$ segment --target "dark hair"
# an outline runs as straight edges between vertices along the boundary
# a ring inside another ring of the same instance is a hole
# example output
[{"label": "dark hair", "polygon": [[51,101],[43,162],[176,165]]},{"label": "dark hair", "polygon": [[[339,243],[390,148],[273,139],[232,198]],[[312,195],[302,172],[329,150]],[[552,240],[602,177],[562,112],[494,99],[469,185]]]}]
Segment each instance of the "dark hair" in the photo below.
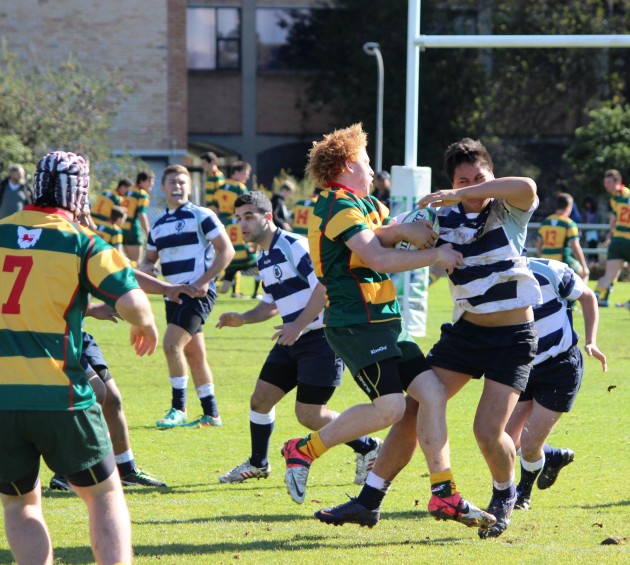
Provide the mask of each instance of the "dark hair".
[{"label": "dark hair", "polygon": [[122,186],[131,187],[135,184],[133,182],[130,178],[126,177],[123,177],[118,181],[117,188],[119,188]]},{"label": "dark hair", "polygon": [[558,193],[556,201],[556,206],[558,210],[563,209],[570,208],[573,204],[573,198],[570,194],[566,193]]},{"label": "dark hair", "polygon": [[234,172],[247,170],[251,170],[251,166],[248,162],[242,161],[237,161],[232,165],[232,169]]},{"label": "dark hair", "polygon": [[200,155],[200,159],[201,159],[209,163],[217,162],[219,160],[218,159],[217,155],[213,152],[205,152]]},{"label": "dark hair", "polygon": [[474,140],[470,138],[465,138],[450,145],[445,152],[444,161],[445,171],[450,182],[453,182],[456,168],[462,164],[468,164],[482,166],[486,168],[491,172],[493,171],[493,162],[487,150],[479,140]]},{"label": "dark hair", "polygon": [[590,195],[588,195],[584,197],[582,206],[586,209],[591,208],[594,212],[597,208],[597,203],[594,197]]},{"label": "dark hair", "polygon": [[622,181],[622,177],[619,171],[614,169],[609,169],[611,170],[607,170],[604,174],[604,177],[609,177],[613,178],[616,183],[621,183]]},{"label": "dark hair", "polygon": [[120,206],[113,206],[110,215],[110,219],[111,223],[114,223],[121,218],[123,218],[126,213],[126,209]]},{"label": "dark hair", "polygon": [[260,191],[254,190],[255,191],[250,191],[237,197],[234,203],[234,207],[236,208],[247,205],[254,205],[259,213],[263,214],[268,213],[272,213],[272,204],[268,197]]},{"label": "dark hair", "polygon": [[136,184],[155,178],[155,173],[152,171],[148,170],[142,170],[137,173],[136,180]]}]

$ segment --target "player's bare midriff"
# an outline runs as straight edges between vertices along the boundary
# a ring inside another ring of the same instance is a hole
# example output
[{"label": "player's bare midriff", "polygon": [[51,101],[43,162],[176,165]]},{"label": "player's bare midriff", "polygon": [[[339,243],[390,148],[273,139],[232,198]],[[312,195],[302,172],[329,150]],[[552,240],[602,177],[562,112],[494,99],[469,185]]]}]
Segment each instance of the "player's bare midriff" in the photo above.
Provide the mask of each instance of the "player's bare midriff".
[{"label": "player's bare midriff", "polygon": [[478,313],[464,312],[462,318],[467,321],[474,324],[487,327],[495,327],[515,325],[534,321],[533,311],[531,306],[526,307],[503,311],[483,314]]}]

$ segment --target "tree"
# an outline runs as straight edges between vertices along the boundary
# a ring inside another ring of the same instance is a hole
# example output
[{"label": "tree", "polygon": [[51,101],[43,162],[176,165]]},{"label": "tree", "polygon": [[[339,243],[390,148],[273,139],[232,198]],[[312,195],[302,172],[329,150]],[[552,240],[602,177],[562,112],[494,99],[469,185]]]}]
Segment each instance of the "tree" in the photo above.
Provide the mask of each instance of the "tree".
[{"label": "tree", "polygon": [[130,168],[137,169],[140,164],[127,157],[112,159],[109,132],[112,118],[125,93],[129,91],[116,72],[104,71],[100,74],[88,73],[80,63],[70,58],[57,66],[26,65],[2,44],[0,48],[0,95],[2,99],[0,106],[0,173],[4,174],[12,163],[23,164],[28,175],[34,172],[35,161],[51,150],[62,149],[87,155],[91,164],[91,188],[97,191],[111,184],[114,178]]},{"label": "tree", "polygon": [[[523,174],[536,172],[535,162],[542,169],[540,187],[557,188],[556,184],[566,180],[558,170],[562,164],[561,156],[577,127],[585,123],[587,111],[609,98],[621,104],[630,98],[630,62],[622,49],[505,49],[487,50],[465,49],[428,49],[420,55],[419,163],[441,172],[443,151],[449,143],[464,136],[479,138],[494,150],[496,171]],[[313,10],[310,20],[311,31],[305,32],[305,24],[290,40],[298,42],[307,38],[312,46],[311,57],[322,71],[313,75],[309,98],[315,109],[323,103],[334,109],[340,127],[361,120],[370,134],[375,130],[376,78],[373,59],[361,52],[365,41],[379,41],[385,65],[384,130],[383,161],[386,168],[403,161],[406,70],[407,0],[338,0],[322,5],[336,9]],[[623,33],[630,28],[630,8],[627,0],[569,0],[559,3],[546,0],[459,0],[454,4],[439,0],[423,0],[420,33],[435,35],[446,34],[570,34]],[[444,185],[446,178],[434,172],[434,184]],[[550,148],[560,146],[553,157]]]},{"label": "tree", "polygon": [[584,195],[599,189],[601,185],[603,174],[607,169],[616,169],[626,176],[630,175],[630,105],[605,105],[597,109],[591,110],[588,115],[589,120],[586,125],[578,128],[575,133],[575,140],[565,154],[564,159],[574,173],[578,185]]}]

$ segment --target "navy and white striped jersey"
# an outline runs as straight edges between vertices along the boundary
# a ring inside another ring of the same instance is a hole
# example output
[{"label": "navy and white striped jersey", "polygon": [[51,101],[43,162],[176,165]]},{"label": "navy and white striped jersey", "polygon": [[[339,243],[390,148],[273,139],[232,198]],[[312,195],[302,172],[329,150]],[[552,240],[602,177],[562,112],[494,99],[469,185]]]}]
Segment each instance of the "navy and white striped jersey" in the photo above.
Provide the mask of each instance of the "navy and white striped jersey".
[{"label": "navy and white striped jersey", "polygon": [[539,283],[542,292],[543,302],[534,308],[534,316],[539,338],[537,354],[532,364],[537,365],[549,359],[567,351],[578,343],[578,336],[573,328],[571,310],[567,302],[579,299],[585,291],[586,285],[567,264],[555,260],[530,258],[528,264]]},{"label": "navy and white striped jersey", "polygon": [[[264,290],[263,301],[270,304],[276,304],[284,323],[293,322],[302,312],[309,300],[318,282],[309,253],[308,241],[305,237],[278,229],[268,251],[263,250],[258,259],[258,267]],[[304,332],[323,327],[323,311],[305,328]]]},{"label": "navy and white striped jersey", "polygon": [[[161,265],[162,274],[169,283],[176,284],[190,284],[196,280],[211,267],[214,257],[214,249],[210,241],[226,231],[213,210],[199,207],[189,202],[174,210],[168,210],[153,223],[148,236],[147,250],[157,251]],[[214,282],[210,286],[214,292]]]},{"label": "navy and white striped jersey", "polygon": [[439,208],[438,213],[440,235],[437,245],[451,243],[454,249],[461,252],[464,258],[462,266],[455,269],[449,276],[449,285],[454,304],[453,320],[457,321],[465,311],[476,313],[490,313],[537,305],[541,300],[540,289],[522,254],[524,249],[528,222],[537,205],[525,212],[512,206],[502,199],[494,199],[479,213],[466,213],[461,205]]}]

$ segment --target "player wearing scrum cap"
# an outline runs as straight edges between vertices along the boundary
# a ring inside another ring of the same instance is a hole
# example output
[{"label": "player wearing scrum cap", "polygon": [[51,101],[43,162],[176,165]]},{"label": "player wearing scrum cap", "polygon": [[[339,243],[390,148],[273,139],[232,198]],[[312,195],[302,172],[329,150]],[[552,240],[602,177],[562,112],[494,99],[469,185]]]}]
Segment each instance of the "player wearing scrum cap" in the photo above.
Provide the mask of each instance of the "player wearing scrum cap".
[{"label": "player wearing scrum cap", "polygon": [[33,192],[34,204],[0,222],[0,302],[2,306],[0,329],[4,336],[0,346],[0,422],[3,432],[0,438],[0,497],[4,508],[6,536],[18,563],[53,563],[52,546],[42,512],[39,478],[40,456],[53,471],[65,475],[88,508],[92,549],[98,563],[130,563],[132,558],[130,520],[104,419],[81,364],[81,324],[90,293],[106,302],[131,324],[131,339],[138,355],[152,354],[157,344],[157,331],[148,299],[139,288],[132,271],[111,247],[75,221],[84,208],[89,186],[89,165],[80,155],[55,150],[38,162]]}]

